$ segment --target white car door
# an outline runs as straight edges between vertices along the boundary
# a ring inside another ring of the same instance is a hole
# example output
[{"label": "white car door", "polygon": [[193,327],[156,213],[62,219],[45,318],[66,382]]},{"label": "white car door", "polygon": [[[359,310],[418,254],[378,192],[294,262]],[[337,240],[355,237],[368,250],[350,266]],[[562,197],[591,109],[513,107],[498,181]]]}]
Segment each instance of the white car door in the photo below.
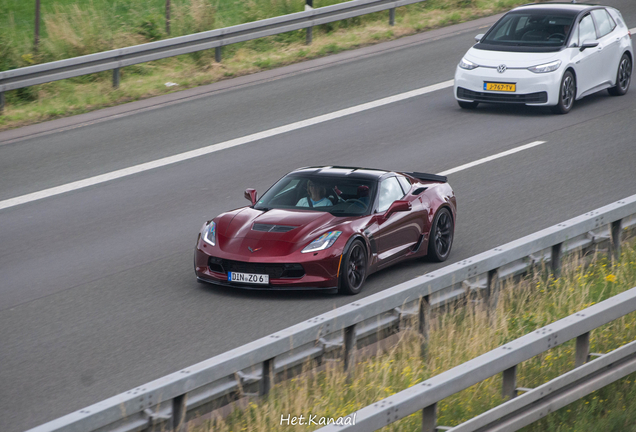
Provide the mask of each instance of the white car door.
[{"label": "white car door", "polygon": [[595,22],[599,38],[598,40],[599,44],[598,48],[599,52],[599,62],[602,66],[600,75],[598,85],[609,84],[615,80],[617,68],[621,53],[620,50],[620,37],[615,30],[616,24],[605,9],[597,9],[590,12]]},{"label": "white car door", "polygon": [[[600,52],[599,47],[591,47],[578,52],[573,59],[575,64],[577,87],[577,99],[594,87],[598,85],[599,81],[599,77],[603,74],[602,70],[604,66],[600,60]],[[583,17],[578,25],[579,42],[577,46],[582,47],[585,42],[597,42],[597,34],[592,15],[588,14]]]}]

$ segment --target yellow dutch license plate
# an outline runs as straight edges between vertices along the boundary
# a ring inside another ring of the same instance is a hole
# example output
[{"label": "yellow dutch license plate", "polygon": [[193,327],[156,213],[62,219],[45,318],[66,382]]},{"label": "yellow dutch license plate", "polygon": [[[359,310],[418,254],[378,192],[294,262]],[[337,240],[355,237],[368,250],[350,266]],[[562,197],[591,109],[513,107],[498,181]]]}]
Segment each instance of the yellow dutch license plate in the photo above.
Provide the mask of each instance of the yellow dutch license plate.
[{"label": "yellow dutch license plate", "polygon": [[516,84],[506,83],[500,83],[484,82],[484,90],[487,91],[493,91],[512,92],[516,92]]}]

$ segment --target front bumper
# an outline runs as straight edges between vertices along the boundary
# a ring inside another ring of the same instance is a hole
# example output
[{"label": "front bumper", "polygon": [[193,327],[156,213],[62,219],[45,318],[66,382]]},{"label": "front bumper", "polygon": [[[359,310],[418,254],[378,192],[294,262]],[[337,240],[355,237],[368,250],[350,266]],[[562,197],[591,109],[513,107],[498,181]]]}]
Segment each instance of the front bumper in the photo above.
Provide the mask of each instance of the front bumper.
[{"label": "front bumper", "polygon": [[[286,257],[261,257],[257,258],[236,256],[223,253],[217,248],[212,248],[200,241],[195,251],[195,274],[199,281],[228,287],[255,290],[332,290],[338,288],[338,279],[341,256],[330,249],[316,253],[302,254],[298,252]],[[228,281],[228,271],[236,271],[244,273],[269,274],[269,284],[265,285]]]},{"label": "front bumper", "polygon": [[339,286],[329,287],[296,286],[290,286],[270,285],[266,286],[256,285],[240,284],[214,279],[207,279],[197,276],[198,282],[239,289],[261,291],[334,291],[338,290]]},{"label": "front bumper", "polygon": [[[454,84],[454,94],[456,99],[462,101],[473,101],[485,103],[511,103],[538,106],[550,106],[558,104],[559,89],[563,72],[562,67],[553,72],[538,74],[525,69],[508,69],[502,75],[493,68],[480,67],[468,71],[457,66]],[[484,91],[484,82],[507,83],[516,83],[516,92]]]}]

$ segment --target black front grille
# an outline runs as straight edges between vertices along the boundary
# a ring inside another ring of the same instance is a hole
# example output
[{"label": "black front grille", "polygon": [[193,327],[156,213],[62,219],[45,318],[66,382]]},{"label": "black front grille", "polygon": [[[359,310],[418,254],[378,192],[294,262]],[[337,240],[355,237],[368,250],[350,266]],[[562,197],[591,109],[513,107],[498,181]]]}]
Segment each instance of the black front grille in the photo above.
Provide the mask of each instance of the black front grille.
[{"label": "black front grille", "polygon": [[261,274],[265,274],[269,275],[270,279],[294,279],[303,277],[305,273],[304,268],[299,264],[257,263],[244,262],[222,259],[214,257],[210,257],[208,263],[210,270],[214,272],[226,274],[230,272]]},{"label": "black front grille", "polygon": [[476,102],[487,103],[546,103],[548,99],[547,92],[539,92],[527,94],[513,94],[491,93],[475,92],[458,86],[457,93],[457,97],[460,99],[472,100]]}]

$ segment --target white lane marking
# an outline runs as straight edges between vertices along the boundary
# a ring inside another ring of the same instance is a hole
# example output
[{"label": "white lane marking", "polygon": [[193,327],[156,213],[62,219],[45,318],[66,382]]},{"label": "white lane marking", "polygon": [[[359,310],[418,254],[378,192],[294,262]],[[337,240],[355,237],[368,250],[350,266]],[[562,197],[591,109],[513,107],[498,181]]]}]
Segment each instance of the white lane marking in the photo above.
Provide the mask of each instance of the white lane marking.
[{"label": "white lane marking", "polygon": [[216,152],[225,149],[238,146],[314,125],[375,108],[415,97],[453,86],[454,79],[443,82],[345,109],[253,134],[168,157],[111,172],[36,192],[0,201],[0,209],[7,208],[61,194],[153,169]]},{"label": "white lane marking", "polygon": [[635,28],[629,29],[629,32],[633,34],[636,34],[636,26]]},{"label": "white lane marking", "polygon": [[474,161],[451,169],[445,171],[438,174],[444,176],[464,170],[496,159],[500,158],[522,151],[545,143],[547,141],[536,141],[531,143],[514,148],[497,154]]}]

